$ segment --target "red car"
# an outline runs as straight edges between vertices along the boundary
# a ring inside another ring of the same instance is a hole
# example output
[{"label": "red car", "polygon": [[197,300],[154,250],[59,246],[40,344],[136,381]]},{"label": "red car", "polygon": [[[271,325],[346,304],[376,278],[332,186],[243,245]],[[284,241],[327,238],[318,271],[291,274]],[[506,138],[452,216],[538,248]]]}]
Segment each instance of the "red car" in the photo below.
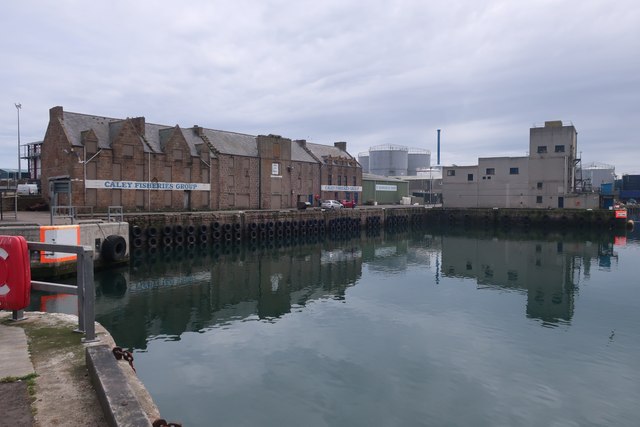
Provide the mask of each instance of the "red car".
[{"label": "red car", "polygon": [[341,200],[340,203],[342,204],[344,208],[355,208],[356,206],[356,202],[352,200]]}]

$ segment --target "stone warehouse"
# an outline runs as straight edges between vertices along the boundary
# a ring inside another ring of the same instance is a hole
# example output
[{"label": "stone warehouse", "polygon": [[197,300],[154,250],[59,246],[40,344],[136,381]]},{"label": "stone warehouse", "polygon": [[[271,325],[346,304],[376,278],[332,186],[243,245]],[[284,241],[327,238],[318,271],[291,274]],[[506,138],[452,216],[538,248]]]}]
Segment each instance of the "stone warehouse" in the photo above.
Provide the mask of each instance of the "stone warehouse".
[{"label": "stone warehouse", "polygon": [[[68,112],[59,106],[50,109],[50,119],[42,147],[42,188],[45,198],[54,206],[85,206],[104,211],[110,206],[121,206],[128,211],[160,211],[295,208],[299,202],[317,203],[319,199],[329,198],[358,200],[362,189],[362,170],[356,159],[347,152],[345,142],[338,142],[331,146],[308,143],[303,140],[291,140],[277,135],[255,136],[194,126],[187,128],[146,123],[144,117],[118,119]],[[52,200],[51,190],[59,182],[70,183],[70,189],[64,192],[57,190]]]}]

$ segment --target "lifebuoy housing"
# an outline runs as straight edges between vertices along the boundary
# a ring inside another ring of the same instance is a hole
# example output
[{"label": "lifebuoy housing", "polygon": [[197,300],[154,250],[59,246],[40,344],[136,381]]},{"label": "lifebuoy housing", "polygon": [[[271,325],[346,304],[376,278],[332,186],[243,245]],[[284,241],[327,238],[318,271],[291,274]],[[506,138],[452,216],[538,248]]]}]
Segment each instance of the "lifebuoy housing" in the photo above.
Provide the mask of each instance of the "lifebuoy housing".
[{"label": "lifebuoy housing", "polygon": [[0,236],[0,310],[21,310],[29,306],[31,282],[30,260],[26,239],[21,236]]}]

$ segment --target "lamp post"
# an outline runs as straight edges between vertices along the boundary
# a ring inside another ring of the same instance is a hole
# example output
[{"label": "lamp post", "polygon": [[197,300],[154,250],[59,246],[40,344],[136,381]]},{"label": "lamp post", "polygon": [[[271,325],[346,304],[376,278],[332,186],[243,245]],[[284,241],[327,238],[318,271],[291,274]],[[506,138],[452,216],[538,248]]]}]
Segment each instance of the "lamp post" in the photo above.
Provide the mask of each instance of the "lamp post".
[{"label": "lamp post", "polygon": [[15,106],[17,110],[18,128],[17,138],[18,146],[18,174],[16,184],[17,187],[18,181],[21,177],[21,162],[20,149],[21,145],[20,140],[20,115],[21,103],[15,103]]}]

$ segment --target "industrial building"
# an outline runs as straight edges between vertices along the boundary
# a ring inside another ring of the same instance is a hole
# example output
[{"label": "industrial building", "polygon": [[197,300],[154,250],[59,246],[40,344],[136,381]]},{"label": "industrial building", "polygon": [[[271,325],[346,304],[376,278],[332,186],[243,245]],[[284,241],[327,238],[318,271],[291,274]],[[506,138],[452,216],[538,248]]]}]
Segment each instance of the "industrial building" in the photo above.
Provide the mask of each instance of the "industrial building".
[{"label": "industrial building", "polygon": [[580,160],[577,156],[577,133],[573,124],[565,124],[561,121],[548,121],[541,127],[530,128],[529,155],[524,157],[495,157],[479,158],[476,166],[449,166],[443,168],[443,207],[515,208],[598,208],[599,198],[597,193],[580,191],[576,186],[576,166]]},{"label": "industrial building", "polygon": [[125,210],[150,211],[249,209],[276,209],[296,207],[299,202],[312,202],[320,197],[322,186],[338,181],[340,188],[332,190],[332,194],[354,197],[361,191],[362,170],[353,157],[346,152],[346,142],[338,142],[331,148],[272,135],[255,136],[194,126],[185,128],[147,123],[144,117],[120,119],[68,112],[59,106],[51,109],[47,131],[39,154],[42,160],[41,175],[43,195],[53,206],[82,206],[104,211],[110,206],[122,206]]},{"label": "industrial building", "polygon": [[403,197],[409,197],[409,183],[403,179],[370,174],[363,174],[363,186],[362,199],[364,204],[372,205],[385,204],[396,204],[400,203]]},{"label": "industrial building", "polygon": [[634,174],[623,174],[621,181],[621,185],[619,191],[619,196],[620,200],[626,203],[633,199],[636,203],[640,202],[640,175]]}]

